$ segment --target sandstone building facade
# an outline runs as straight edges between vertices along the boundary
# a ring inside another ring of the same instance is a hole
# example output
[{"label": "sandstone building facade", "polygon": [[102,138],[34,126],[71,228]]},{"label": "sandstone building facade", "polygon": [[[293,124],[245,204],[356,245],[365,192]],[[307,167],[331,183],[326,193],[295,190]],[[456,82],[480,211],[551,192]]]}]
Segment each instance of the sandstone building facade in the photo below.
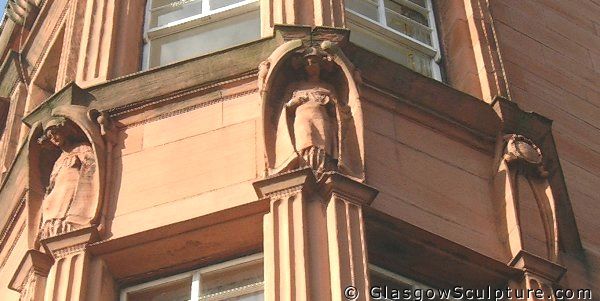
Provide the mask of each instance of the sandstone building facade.
[{"label": "sandstone building facade", "polygon": [[600,5],[597,1],[501,0],[9,0],[0,35],[0,169],[0,300],[368,300],[373,287],[406,288],[487,288],[540,289],[547,296],[561,289],[571,289],[576,300],[600,293],[600,154]]}]

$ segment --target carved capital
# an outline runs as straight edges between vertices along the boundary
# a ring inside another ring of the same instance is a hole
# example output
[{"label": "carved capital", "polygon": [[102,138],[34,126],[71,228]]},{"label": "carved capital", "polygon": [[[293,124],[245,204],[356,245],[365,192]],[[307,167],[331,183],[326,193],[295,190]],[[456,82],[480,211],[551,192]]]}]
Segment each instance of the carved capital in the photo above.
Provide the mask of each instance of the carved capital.
[{"label": "carved capital", "polygon": [[274,197],[276,198],[293,194],[302,191],[315,190],[317,181],[311,168],[304,168],[297,170],[273,176],[267,178],[253,183],[254,188],[259,198]]},{"label": "carved capital", "polygon": [[330,199],[334,196],[338,197],[344,200],[359,206],[366,206],[370,205],[378,194],[378,190],[372,187],[362,183],[336,172],[328,172],[321,178],[320,182],[325,193],[326,199]]},{"label": "carved capital", "polygon": [[64,258],[72,254],[84,251],[89,244],[98,241],[99,237],[98,230],[94,227],[88,227],[45,239],[41,241],[46,251],[56,259]]},{"label": "carved capital", "polygon": [[18,267],[9,283],[9,288],[13,290],[21,292],[28,287],[34,276],[46,277],[54,261],[52,257],[39,251],[31,249],[26,252]]},{"label": "carved capital", "polygon": [[549,260],[545,259],[523,250],[521,250],[509,263],[510,266],[523,270],[527,275],[527,273],[539,278],[545,279],[544,282],[553,283],[557,283],[562,277],[566,271],[566,268],[555,263]]}]

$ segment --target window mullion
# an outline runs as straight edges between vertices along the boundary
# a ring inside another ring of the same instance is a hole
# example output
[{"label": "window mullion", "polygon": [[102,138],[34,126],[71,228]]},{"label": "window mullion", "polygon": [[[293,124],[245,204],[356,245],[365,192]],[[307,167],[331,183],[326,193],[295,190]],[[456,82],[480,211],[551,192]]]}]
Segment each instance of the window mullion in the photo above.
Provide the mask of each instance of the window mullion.
[{"label": "window mullion", "polygon": [[378,0],[379,4],[378,9],[380,19],[380,23],[385,26],[387,27],[387,23],[385,11],[386,11],[385,8],[384,1],[386,0]]},{"label": "window mullion", "polygon": [[191,296],[191,301],[198,301],[200,297],[200,280],[201,282],[200,275],[200,271],[198,271],[194,273],[192,277]]}]

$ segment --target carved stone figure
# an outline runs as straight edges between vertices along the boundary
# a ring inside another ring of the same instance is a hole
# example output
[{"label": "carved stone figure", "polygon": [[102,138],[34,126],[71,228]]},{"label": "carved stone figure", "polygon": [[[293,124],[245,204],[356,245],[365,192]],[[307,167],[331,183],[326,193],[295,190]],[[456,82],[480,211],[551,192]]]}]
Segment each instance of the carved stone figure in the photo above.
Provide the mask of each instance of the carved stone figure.
[{"label": "carved stone figure", "polygon": [[358,90],[355,80],[356,70],[338,46],[327,40],[309,45],[300,40],[292,40],[278,47],[259,67],[257,85],[261,92],[262,136],[264,144],[265,166],[265,175],[275,175],[306,167],[310,167],[319,179],[326,172],[334,171],[360,181],[364,181],[364,154],[362,112]]},{"label": "carved stone figure", "polygon": [[327,171],[335,170],[337,166],[338,152],[338,134],[336,112],[338,101],[334,87],[320,79],[321,63],[323,57],[316,48],[310,47],[304,57],[304,69],[306,73],[306,79],[292,84],[288,89],[287,95],[291,94],[291,98],[285,103],[285,109],[290,137],[301,166],[309,166],[319,175]]},{"label": "carved stone figure", "polygon": [[39,142],[59,149],[61,153],[53,166],[42,204],[42,218],[40,234],[40,239],[47,238],[88,226],[89,226],[95,214],[95,208],[89,204],[94,192],[94,174],[96,170],[96,164],[93,150],[89,142],[78,134],[74,127],[68,123],[65,118],[58,117],[51,120],[44,125],[44,133]]}]

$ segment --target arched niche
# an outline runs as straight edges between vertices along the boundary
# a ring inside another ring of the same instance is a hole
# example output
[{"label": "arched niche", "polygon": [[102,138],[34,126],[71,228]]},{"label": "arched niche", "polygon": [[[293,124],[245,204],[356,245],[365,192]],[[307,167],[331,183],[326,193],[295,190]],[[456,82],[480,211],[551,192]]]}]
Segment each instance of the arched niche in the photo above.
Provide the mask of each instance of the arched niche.
[{"label": "arched niche", "polygon": [[288,171],[302,166],[294,166],[294,162],[299,156],[290,133],[291,122],[286,121],[285,104],[289,101],[290,93],[290,87],[301,81],[305,75],[301,69],[303,56],[311,48],[321,51],[326,57],[321,67],[325,71],[320,73],[322,81],[333,88],[337,97],[335,114],[337,135],[336,140],[338,153],[336,171],[360,181],[365,180],[364,160],[363,117],[357,82],[360,78],[357,71],[336,44],[329,41],[325,41],[319,44],[305,44],[299,39],[286,42],[280,46],[264,61],[259,65],[259,73],[258,84],[261,97],[262,133],[265,158],[265,176],[272,175]]},{"label": "arched niche", "polygon": [[495,190],[505,211],[501,219],[505,229],[504,235],[512,256],[517,256],[522,250],[553,262],[557,262],[560,251],[560,242],[562,238],[559,234],[559,224],[556,201],[553,195],[553,189],[548,180],[548,174],[543,163],[543,156],[541,150],[535,145],[533,141],[521,135],[512,134],[504,136],[501,159],[495,179]]},{"label": "arched niche", "polygon": [[[106,184],[109,167],[107,139],[103,129],[106,125],[107,120],[106,115],[95,110],[90,110],[86,107],[75,105],[62,105],[52,109],[50,116],[37,122],[32,126],[27,144],[29,173],[28,180],[28,196],[27,200],[29,243],[31,248],[39,248],[41,240],[66,233],[80,228],[95,227],[101,234],[105,228]],[[64,220],[63,228],[45,234],[47,218],[42,212],[48,212],[48,204],[60,204],[68,209],[60,211],[65,213],[58,213]],[[60,127],[67,139],[76,146],[71,154],[50,142],[48,132]],[[63,176],[56,165],[60,165],[72,172],[67,176]],[[61,188],[61,198],[51,192]],[[56,161],[65,159],[64,164]]]}]

